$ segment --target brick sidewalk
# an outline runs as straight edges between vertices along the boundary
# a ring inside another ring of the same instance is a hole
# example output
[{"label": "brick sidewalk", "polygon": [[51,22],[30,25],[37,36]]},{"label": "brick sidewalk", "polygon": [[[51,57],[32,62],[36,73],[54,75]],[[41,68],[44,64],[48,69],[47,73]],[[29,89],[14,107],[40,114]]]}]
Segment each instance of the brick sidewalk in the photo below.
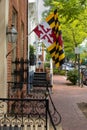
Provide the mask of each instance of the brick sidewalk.
[{"label": "brick sidewalk", "polygon": [[53,92],[52,97],[55,105],[57,109],[60,113],[62,118],[62,129],[65,130],[87,130],[87,118],[83,115],[82,111],[78,108],[77,103],[83,102],[87,102],[87,87],[85,87],[81,88],[77,86],[73,86],[69,84],[69,83],[64,76],[53,76]]}]

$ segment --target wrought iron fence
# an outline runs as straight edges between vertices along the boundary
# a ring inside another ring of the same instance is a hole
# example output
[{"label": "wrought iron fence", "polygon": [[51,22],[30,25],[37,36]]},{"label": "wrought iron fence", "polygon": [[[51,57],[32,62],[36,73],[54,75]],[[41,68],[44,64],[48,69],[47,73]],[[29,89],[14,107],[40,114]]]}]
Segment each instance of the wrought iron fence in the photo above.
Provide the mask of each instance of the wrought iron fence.
[{"label": "wrought iron fence", "polygon": [[19,130],[23,129],[26,130],[26,126],[27,127],[33,130],[34,129],[38,128],[38,130],[40,129],[44,130],[48,130],[48,103],[49,105],[48,99],[14,99],[0,98],[0,129],[3,130]]},{"label": "wrought iron fence", "polygon": [[[50,130],[49,125],[50,123],[48,122],[51,122],[53,130],[57,130],[56,126],[58,126],[59,125],[61,121],[61,117],[59,112],[57,111],[53,102],[50,94],[48,80],[45,84],[45,87],[43,82],[42,87],[39,85],[37,85],[37,87],[33,87],[33,88],[28,94],[28,86],[33,84],[31,82],[31,81],[28,82],[28,60],[26,60],[20,59],[22,60],[17,59],[11,63],[15,64],[16,68],[12,74],[15,80],[11,82],[9,80],[8,85],[8,99],[6,98],[0,98],[0,130],[28,130],[26,129],[33,130]],[[42,79],[37,79],[38,84],[39,82]],[[27,88],[25,91],[24,88]],[[49,108],[50,105],[50,110]],[[21,76],[22,74],[22,78]],[[32,85],[34,86],[34,84]]]}]

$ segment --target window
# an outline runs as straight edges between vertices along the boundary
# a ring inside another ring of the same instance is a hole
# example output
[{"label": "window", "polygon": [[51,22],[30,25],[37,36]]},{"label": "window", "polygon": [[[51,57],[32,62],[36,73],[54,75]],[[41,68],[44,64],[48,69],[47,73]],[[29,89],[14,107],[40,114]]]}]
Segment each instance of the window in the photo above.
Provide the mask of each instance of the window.
[{"label": "window", "polygon": [[[17,30],[17,12],[13,7],[12,18],[12,24],[14,24],[14,25]],[[17,43],[13,43],[12,46],[12,48],[14,48],[12,52],[12,61],[15,61],[16,59],[16,46],[15,48],[16,44]],[[13,62],[12,67],[12,74],[16,68],[15,64]],[[13,82],[17,80],[17,78],[13,76],[12,82],[13,80]]]},{"label": "window", "polygon": [[24,52],[23,53],[24,45],[24,25],[22,21],[21,26],[21,41],[20,46],[21,50],[20,48],[21,53],[20,51],[21,54],[22,59],[23,58]]}]

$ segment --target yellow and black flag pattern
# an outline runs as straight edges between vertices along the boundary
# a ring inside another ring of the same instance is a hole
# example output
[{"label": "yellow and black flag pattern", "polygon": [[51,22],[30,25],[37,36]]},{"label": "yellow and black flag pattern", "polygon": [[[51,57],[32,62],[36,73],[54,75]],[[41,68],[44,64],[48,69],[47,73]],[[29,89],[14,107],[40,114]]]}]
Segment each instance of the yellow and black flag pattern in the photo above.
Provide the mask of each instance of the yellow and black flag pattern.
[{"label": "yellow and black flag pattern", "polygon": [[65,56],[63,48],[63,43],[61,35],[60,24],[59,19],[58,21],[58,17],[57,10],[55,10],[52,14],[48,15],[48,18],[47,16],[46,21],[50,26],[54,32],[56,36],[56,40],[52,45],[48,47],[48,51],[49,51],[54,62],[56,66],[56,67],[60,67],[64,62],[65,60]]}]

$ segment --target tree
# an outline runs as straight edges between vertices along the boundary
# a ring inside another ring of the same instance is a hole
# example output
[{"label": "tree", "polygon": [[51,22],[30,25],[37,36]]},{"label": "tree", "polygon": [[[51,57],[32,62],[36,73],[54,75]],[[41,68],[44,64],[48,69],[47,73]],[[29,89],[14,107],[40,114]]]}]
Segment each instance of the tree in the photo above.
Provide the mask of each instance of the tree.
[{"label": "tree", "polygon": [[44,5],[47,7],[49,7],[49,11],[47,12],[48,11],[43,12],[44,19],[50,12],[52,12],[56,9],[58,9],[58,17],[61,24],[63,38],[64,44],[64,48],[66,57],[71,59],[75,60],[76,56],[75,58],[75,47],[76,47],[86,38],[87,34],[87,28],[86,30],[87,22],[87,0],[60,0],[62,1],[58,0],[44,0]]},{"label": "tree", "polygon": [[54,9],[58,9],[59,15],[61,15],[61,17],[64,17],[66,21],[70,22],[77,18],[78,18],[78,16],[82,11],[83,13],[86,8],[86,6],[87,0],[72,0],[74,1],[70,0],[60,0],[62,1],[58,0],[44,0],[44,6],[49,7],[49,12],[53,11]]}]

